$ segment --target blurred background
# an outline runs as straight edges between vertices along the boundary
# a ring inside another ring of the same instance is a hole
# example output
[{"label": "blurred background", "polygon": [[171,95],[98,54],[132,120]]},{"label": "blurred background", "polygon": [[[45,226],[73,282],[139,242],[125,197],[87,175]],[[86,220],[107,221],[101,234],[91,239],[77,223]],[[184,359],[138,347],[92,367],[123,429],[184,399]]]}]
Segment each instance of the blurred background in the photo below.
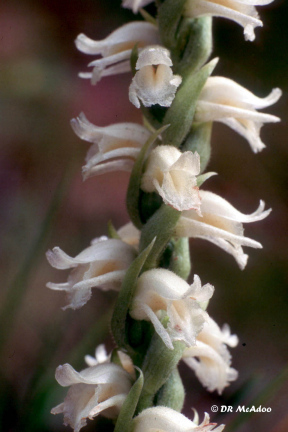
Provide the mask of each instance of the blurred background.
[{"label": "blurred background", "polygon": [[[102,39],[119,26],[134,19],[132,12],[120,8],[120,0],[69,0],[37,2],[30,0],[11,0],[0,4],[0,83],[1,143],[0,168],[1,234],[0,349],[1,353],[0,428],[3,432],[64,431],[61,415],[51,416],[50,409],[61,402],[66,392],[54,381],[54,370],[60,364],[69,362],[78,370],[84,367],[83,355],[93,353],[96,346],[105,340],[108,349],[113,347],[109,332],[109,323],[115,295],[94,290],[93,298],[79,311],[60,310],[65,304],[64,294],[51,291],[44,286],[49,281],[64,281],[67,275],[51,268],[45,258],[45,251],[57,245],[73,257],[89,244],[91,239],[107,233],[107,223],[110,219],[117,228],[129,221],[124,203],[129,174],[123,173],[105,174],[82,183],[81,168],[88,145],[73,134],[68,121],[83,111],[90,121],[100,126],[127,121],[141,122],[141,114],[128,100],[129,74],[105,78],[95,87],[76,76],[93,58],[77,52],[73,42],[78,34],[83,33],[95,40]],[[248,405],[255,404],[273,408],[271,413],[212,416],[213,420],[229,424],[227,431],[283,432],[288,430],[287,401],[288,320],[287,313],[288,253],[287,249],[288,157],[287,131],[288,83],[288,4],[283,0],[276,0],[273,4],[258,9],[265,26],[256,30],[256,42],[244,42],[242,27],[222,19],[214,19],[214,56],[221,57],[215,73],[235,80],[260,96],[265,96],[275,87],[282,87],[284,94],[280,101],[268,111],[282,118],[282,123],[263,126],[261,136],[267,147],[261,154],[253,155],[247,142],[223,125],[214,125],[212,141],[213,150],[209,170],[218,172],[218,176],[210,179],[204,187],[224,197],[244,213],[252,213],[262,198],[273,211],[269,218],[245,228],[246,235],[261,242],[265,249],[247,251],[250,257],[245,271],[240,271],[232,258],[212,245],[199,240],[191,242],[193,269],[205,283],[209,281],[217,288],[208,310],[220,325],[227,322],[239,337],[239,346],[232,351],[234,367],[239,370],[239,379],[223,392],[222,396],[207,393],[197,381],[192,372],[182,365],[181,372],[187,392],[185,413],[192,418],[191,407],[196,407],[201,417],[213,404]],[[109,424],[100,419],[88,425],[87,430],[109,430]]]}]

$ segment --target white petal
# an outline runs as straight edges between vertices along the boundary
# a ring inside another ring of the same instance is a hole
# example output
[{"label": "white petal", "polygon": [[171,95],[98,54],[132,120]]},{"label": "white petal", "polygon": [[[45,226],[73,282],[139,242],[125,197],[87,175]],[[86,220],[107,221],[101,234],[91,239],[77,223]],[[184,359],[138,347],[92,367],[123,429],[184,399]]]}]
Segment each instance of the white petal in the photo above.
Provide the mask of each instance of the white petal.
[{"label": "white petal", "polygon": [[166,49],[161,46],[152,46],[144,49],[140,52],[136,65],[136,70],[138,70],[144,67],[145,66],[158,65],[160,64],[165,65],[170,67],[173,65],[170,56],[170,52]]},{"label": "white petal", "polygon": [[104,174],[109,172],[120,171],[131,172],[133,168],[134,164],[134,161],[130,160],[116,160],[118,161],[113,161],[102,164],[97,165],[90,169],[83,168],[82,175],[83,173],[83,179],[85,180],[90,177],[92,177],[96,175]]},{"label": "white petal", "polygon": [[122,26],[113,32],[107,37],[100,41],[95,41],[82,34],[78,36],[75,42],[76,45],[79,50],[87,54],[100,54],[105,57],[121,51],[124,51],[128,49],[132,49],[137,42],[139,42],[139,46],[143,46],[149,44],[158,43],[159,39],[158,31],[156,27],[150,23],[138,21],[129,23]]},{"label": "white petal", "polygon": [[[259,206],[256,211],[248,215],[243,214],[235,208],[226,200],[218,195],[213,193],[209,191],[200,190],[201,204],[201,209],[203,213],[212,214],[216,216],[222,217],[233,221],[246,223],[250,223],[261,220],[267,217],[270,213],[272,209],[264,210],[265,204],[261,199]],[[186,213],[183,214],[186,215]]]}]

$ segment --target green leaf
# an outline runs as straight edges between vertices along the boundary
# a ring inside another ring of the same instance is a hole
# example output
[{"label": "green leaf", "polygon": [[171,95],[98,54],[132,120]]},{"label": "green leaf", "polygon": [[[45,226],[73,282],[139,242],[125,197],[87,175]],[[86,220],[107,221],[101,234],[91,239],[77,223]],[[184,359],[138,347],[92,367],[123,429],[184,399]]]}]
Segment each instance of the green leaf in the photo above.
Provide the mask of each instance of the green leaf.
[{"label": "green leaf", "polygon": [[194,19],[184,19],[181,25],[177,42],[177,46],[175,50],[172,54],[173,68],[174,72],[181,75],[184,78],[202,67],[208,59],[212,51],[212,17],[201,17]]},{"label": "green leaf", "polygon": [[184,402],[185,395],[185,391],[182,380],[178,371],[177,366],[171,373],[169,377],[165,383],[160,389],[157,394],[155,400],[155,405],[160,406],[164,406],[169,407],[179,412],[182,410]]},{"label": "green leaf", "polygon": [[191,128],[186,138],[184,143],[181,147],[181,151],[190,151],[194,152],[197,151],[200,157],[200,166],[201,174],[205,170],[209,162],[211,154],[211,135],[213,122],[207,122],[205,123],[194,123]]},{"label": "green leaf", "polygon": [[164,204],[163,204],[148,221],[145,225],[142,230],[139,247],[140,251],[147,247],[148,244],[150,244],[152,239],[156,238],[153,248],[150,255],[147,259],[144,267],[145,271],[152,268],[157,267],[162,254],[166,247],[173,234],[175,226],[181,214],[178,210]]},{"label": "green leaf", "polygon": [[197,186],[199,187],[207,180],[211,177],[217,175],[217,173],[215,172],[208,172],[206,173],[201,175],[197,177]]},{"label": "green leaf", "polygon": [[185,346],[184,342],[178,341],[173,342],[174,349],[172,350],[166,347],[166,346],[160,337],[156,334],[154,334],[150,346],[143,363],[142,369],[144,376],[144,383],[142,392],[137,409],[138,412],[152,405],[154,397],[160,388],[164,385],[182,357]]},{"label": "green leaf", "polygon": [[163,4],[158,8],[158,23],[160,35],[162,41],[164,46],[169,49],[173,51],[177,44],[177,31],[182,17],[183,9],[187,0],[165,0]]},{"label": "green leaf", "polygon": [[142,148],[134,164],[129,183],[128,188],[126,201],[128,213],[131,220],[135,226],[140,230],[142,226],[142,222],[140,217],[139,208],[139,201],[141,181],[142,173],[147,152],[154,143],[161,133],[163,133],[170,125],[166,125],[153,133],[146,142]]},{"label": "green leaf", "polygon": [[157,26],[157,20],[146,11],[145,9],[141,8],[139,11],[142,16],[144,19],[146,21],[156,26]]},{"label": "green leaf", "polygon": [[139,377],[132,387],[130,391],[123,404],[116,423],[115,427],[114,432],[124,432],[122,431],[130,432],[132,425],[132,419],[138,403],[139,398],[141,394],[142,389],[144,380],[142,370],[138,369],[139,373]]},{"label": "green leaf", "polygon": [[108,231],[108,237],[112,239],[121,239],[111,220],[110,220],[107,225]]},{"label": "green leaf", "polygon": [[132,349],[129,345],[126,330],[126,317],[131,303],[138,278],[145,263],[154,245],[155,240],[154,238],[151,242],[134,261],[130,266],[127,271],[125,277],[123,281],[122,286],[117,299],[114,311],[112,318],[111,325],[112,333],[117,344],[120,348],[124,348],[133,355],[134,353]]},{"label": "green leaf", "polygon": [[163,124],[170,124],[169,128],[162,136],[163,144],[172,145],[179,147],[182,143],[190,131],[192,124],[196,108],[197,100],[204,85],[207,79],[215,67],[218,59],[214,59],[196,73],[187,77],[180,87],[173,101],[164,118]]},{"label": "green leaf", "polygon": [[130,59],[130,63],[131,69],[133,76],[135,75],[137,71],[136,69],[136,65],[138,58],[138,43],[136,43],[133,48],[131,54]]}]

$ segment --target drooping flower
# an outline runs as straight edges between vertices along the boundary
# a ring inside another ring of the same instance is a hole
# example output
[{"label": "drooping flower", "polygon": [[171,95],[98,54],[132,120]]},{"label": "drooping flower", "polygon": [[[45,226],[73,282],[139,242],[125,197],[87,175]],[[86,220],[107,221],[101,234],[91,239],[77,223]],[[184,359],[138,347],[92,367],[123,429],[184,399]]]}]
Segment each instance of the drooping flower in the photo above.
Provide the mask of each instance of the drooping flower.
[{"label": "drooping flower", "polygon": [[130,172],[142,146],[150,136],[150,132],[143,126],[135,123],[119,123],[104,127],[98,127],[89,122],[82,112],[77,119],[71,119],[71,124],[74,131],[81,139],[93,143],[86,156],[86,164],[82,167],[84,179],[107,172],[119,170]]},{"label": "drooping flower", "polygon": [[207,390],[212,391],[217,390],[220,395],[226,386],[227,387],[231,381],[237,379],[238,373],[234,368],[230,367],[231,363],[231,356],[226,345],[234,347],[238,344],[238,339],[236,335],[231,335],[229,325],[224,325],[222,331],[211,317],[209,317],[204,324],[202,331],[198,335],[196,341],[196,345],[189,347],[184,350],[182,359],[193,370],[200,381]]},{"label": "drooping flower", "polygon": [[246,40],[253,41],[255,38],[254,29],[259,26],[261,27],[264,25],[260,19],[255,6],[260,6],[269,4],[274,0],[187,0],[184,14],[189,17],[196,18],[202,16],[213,16],[226,18],[238,23],[244,28],[244,36]]},{"label": "drooping flower", "polygon": [[115,239],[107,239],[107,237],[102,237],[93,241],[91,246],[84,250],[74,258],[70,257],[58,247],[53,248],[53,251],[49,250],[46,255],[49,262],[52,266],[58,269],[64,269],[73,268],[66,283],[48,283],[46,287],[56,290],[61,290],[66,291],[69,304],[62,309],[70,308],[77,309],[87,303],[91,296],[91,288],[98,287],[103,290],[112,289],[119,289],[127,269],[136,256],[136,252],[134,248],[121,240]]},{"label": "drooping flower", "polygon": [[160,39],[157,27],[150,23],[146,22],[136,21],[124,25],[113,32],[107,37],[100,41],[95,41],[82,34],[78,36],[75,42],[76,46],[81,52],[92,55],[101,55],[101,58],[91,62],[88,66],[93,67],[93,71],[88,73],[80,73],[79,77],[91,79],[92,84],[96,84],[102,77],[131,71],[130,64],[130,58],[133,47],[137,44],[138,48],[140,49],[148,45],[160,43]]},{"label": "drooping flower", "polygon": [[223,198],[211,192],[205,191],[200,189],[201,206],[202,218],[194,210],[183,211],[176,226],[175,234],[180,237],[188,237],[201,238],[209,241],[215,244],[233,256],[241,269],[245,268],[248,257],[243,251],[242,246],[247,246],[255,248],[263,248],[260,243],[244,236],[244,231],[242,223],[249,223],[261,220],[268,216],[272,209],[264,210],[265,203],[262,200],[257,210],[249,215],[245,215],[237,210]]},{"label": "drooping flower", "polygon": [[[191,286],[181,278],[169,270],[159,268],[144,272],[138,280],[134,296],[130,310],[130,314],[134,319],[151,321],[155,330],[169,349],[173,349],[172,342],[178,340],[182,341],[188,346],[194,345],[198,334],[201,330],[208,314],[200,307],[199,303],[206,301],[213,295],[214,288],[209,284],[201,286],[201,281],[197,275],[194,276],[194,282]],[[161,311],[165,311],[169,319],[167,327],[165,329],[159,318],[161,315]]]},{"label": "drooping flower", "polygon": [[201,202],[196,177],[200,172],[200,158],[197,152],[193,153],[189,151],[183,153],[173,146],[165,145],[160,145],[153,150],[148,158],[145,171],[142,178],[141,187],[145,192],[150,192],[157,191],[163,199],[164,203],[171,206],[179,211],[192,209],[196,210],[199,215]]},{"label": "drooping flower", "polygon": [[282,93],[280,89],[276,88],[265,98],[259,98],[249,91],[232,80],[227,78],[214,76],[208,78],[202,90],[197,103],[197,107],[195,117],[195,122],[203,122],[218,121],[225,124],[247,139],[252,149],[255,153],[261,151],[265,146],[261,140],[259,134],[263,123],[281,121],[278,117],[269,114],[256,112],[257,109],[265,108],[277,102]]},{"label": "drooping flower", "polygon": [[132,383],[132,377],[122,367],[112,363],[101,363],[94,366],[86,368],[80,372],[75,371],[71,365],[65,364],[57,368],[55,377],[59,384],[64,387],[70,386],[64,402],[55,407],[51,411],[52,414],[64,414],[64,425],[69,425],[77,432],[87,424],[87,418],[92,419],[100,413],[108,418],[116,418],[126,397],[130,390]]},{"label": "drooping flower", "polygon": [[176,91],[183,79],[178,75],[173,75],[171,58],[168,50],[160,46],[155,46],[144,48],[140,53],[136,65],[136,72],[129,89],[129,100],[138,108],[140,108],[140,99],[145,107],[149,107],[155,104],[158,104],[164,107],[169,107],[174,99]]},{"label": "drooping flower", "polygon": [[153,2],[155,0],[124,0],[122,1],[122,5],[124,8],[131,9],[136,14],[139,10],[140,9],[149,4]]},{"label": "drooping flower", "polygon": [[197,420],[198,415],[196,413],[193,421],[190,420],[182,414],[170,408],[162,406],[158,406],[143,410],[138,416],[133,419],[132,424],[132,432],[152,432],[156,431],[167,432],[207,432],[211,431],[216,432],[222,432],[225,426],[221,425],[217,427],[217,423],[210,423],[209,415],[206,413],[203,421],[199,426]]}]

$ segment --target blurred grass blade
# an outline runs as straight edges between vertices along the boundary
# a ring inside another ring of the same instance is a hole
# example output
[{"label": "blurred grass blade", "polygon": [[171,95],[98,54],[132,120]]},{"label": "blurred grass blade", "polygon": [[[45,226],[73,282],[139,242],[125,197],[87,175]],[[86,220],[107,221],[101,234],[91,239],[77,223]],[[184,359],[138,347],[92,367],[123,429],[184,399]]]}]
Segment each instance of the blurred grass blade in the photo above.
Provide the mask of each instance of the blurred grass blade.
[{"label": "blurred grass blade", "polygon": [[[272,398],[276,396],[277,393],[281,388],[288,380],[288,364],[282,370],[280,374],[275,377],[251,402],[245,404],[245,406],[250,406],[248,407],[255,406],[256,409],[258,406],[267,404]],[[253,412],[245,412],[245,415],[239,415],[233,420],[228,424],[227,424],[225,428],[225,432],[236,432],[241,428],[243,424],[248,422],[252,415],[256,414]]]},{"label": "blurred grass blade", "polygon": [[68,181],[71,177],[71,170],[65,169],[66,174],[62,178],[55,192],[35,242],[31,249],[31,250],[11,284],[7,292],[7,295],[3,303],[0,318],[0,354],[6,342],[9,338],[14,326],[15,316],[20,307],[28,286],[29,278],[33,269],[37,264],[39,260],[43,258],[48,238],[54,223],[64,195],[68,185]]}]

